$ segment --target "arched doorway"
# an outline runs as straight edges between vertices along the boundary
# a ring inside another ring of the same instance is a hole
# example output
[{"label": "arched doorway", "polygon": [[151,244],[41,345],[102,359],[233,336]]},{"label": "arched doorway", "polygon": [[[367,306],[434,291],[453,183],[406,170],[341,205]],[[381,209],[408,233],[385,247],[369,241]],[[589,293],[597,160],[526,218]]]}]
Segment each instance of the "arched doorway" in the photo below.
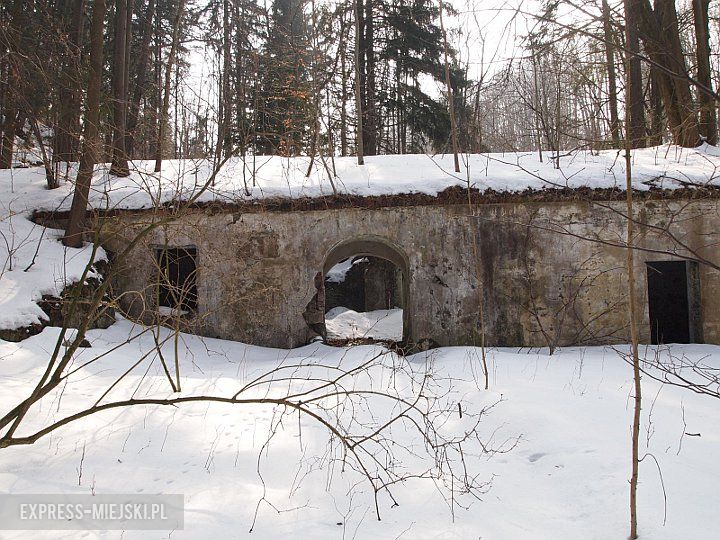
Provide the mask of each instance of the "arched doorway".
[{"label": "arched doorway", "polygon": [[403,342],[409,340],[409,281],[410,277],[408,259],[399,247],[379,237],[362,237],[339,243],[332,247],[325,256],[322,271],[316,278],[317,297],[316,309],[323,312],[322,323],[315,325],[314,329],[330,342],[371,341]]}]

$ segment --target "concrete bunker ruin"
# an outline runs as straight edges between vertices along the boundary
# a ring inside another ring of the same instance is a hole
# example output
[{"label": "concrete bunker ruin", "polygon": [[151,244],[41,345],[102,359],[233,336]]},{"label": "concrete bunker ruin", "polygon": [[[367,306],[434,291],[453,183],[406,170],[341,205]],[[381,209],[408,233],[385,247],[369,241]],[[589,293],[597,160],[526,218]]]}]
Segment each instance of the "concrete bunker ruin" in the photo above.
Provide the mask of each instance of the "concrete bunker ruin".
[{"label": "concrete bunker ruin", "polygon": [[[374,257],[401,269],[403,340],[408,344],[431,341],[439,345],[478,345],[483,337],[488,346],[534,347],[626,343],[629,337],[624,239],[626,227],[622,192],[587,192],[581,201],[573,191],[551,197],[523,195],[486,200],[478,194],[469,206],[467,194],[459,193],[456,200],[408,196],[378,200],[366,198],[290,202],[275,206],[255,203],[195,206],[170,218],[156,211],[128,211],[102,216],[102,243],[111,252],[122,252],[143,228],[163,218],[163,224],[152,230],[125,261],[118,261],[113,287],[125,316],[141,321],[155,320],[162,304],[157,292],[157,247],[192,248],[195,266],[192,294],[194,311],[183,314],[178,326],[188,332],[266,346],[289,348],[304,345],[321,333],[312,325],[325,323],[325,295],[319,296],[329,270],[336,264],[353,257]],[[637,197],[636,297],[640,308],[640,340],[645,343],[669,341],[657,331],[661,322],[658,299],[672,294],[672,281],[656,281],[655,263],[671,262],[686,265],[687,341],[720,343],[720,254],[717,249],[720,233],[719,195],[714,191],[703,196],[647,192]],[[316,318],[308,321],[307,312],[315,300]],[[678,317],[665,311],[665,321]],[[683,220],[673,219],[682,211]]]}]

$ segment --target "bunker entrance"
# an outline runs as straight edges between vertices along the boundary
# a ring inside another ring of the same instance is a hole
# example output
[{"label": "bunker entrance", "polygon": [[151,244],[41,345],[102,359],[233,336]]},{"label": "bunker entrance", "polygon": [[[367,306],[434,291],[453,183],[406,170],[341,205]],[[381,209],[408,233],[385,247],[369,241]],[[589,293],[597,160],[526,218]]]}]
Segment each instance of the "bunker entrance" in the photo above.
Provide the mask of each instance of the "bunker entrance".
[{"label": "bunker entrance", "polygon": [[172,247],[165,247],[156,249],[156,254],[159,271],[158,305],[161,309],[165,309],[172,313],[187,313],[197,311],[198,303],[197,282],[196,271],[197,250],[193,247],[176,248]]},{"label": "bunker entrance", "polygon": [[409,267],[408,259],[400,249],[384,239],[372,236],[358,238],[338,244],[327,253],[321,271],[314,276],[315,294],[307,306],[303,315],[308,326],[328,342],[342,343],[350,341],[367,342],[377,341],[390,342],[404,342],[413,339],[410,334]]},{"label": "bunker entrance", "polygon": [[648,303],[652,344],[702,342],[699,316],[699,285],[697,263],[686,261],[655,261],[647,263]]},{"label": "bunker entrance", "polygon": [[399,342],[403,340],[404,279],[402,270],[392,262],[376,256],[356,255],[342,260],[328,270],[324,279],[325,301],[325,323],[328,341],[346,340],[370,340]]}]

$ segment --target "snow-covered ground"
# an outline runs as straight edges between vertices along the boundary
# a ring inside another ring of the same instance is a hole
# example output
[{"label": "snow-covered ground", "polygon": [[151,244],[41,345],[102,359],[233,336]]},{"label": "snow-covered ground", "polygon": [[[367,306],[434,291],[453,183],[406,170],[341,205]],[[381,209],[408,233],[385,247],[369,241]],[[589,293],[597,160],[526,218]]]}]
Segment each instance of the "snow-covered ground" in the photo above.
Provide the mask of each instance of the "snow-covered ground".
[{"label": "snow-covered ground", "polygon": [[[333,158],[337,176],[331,179],[325,167],[317,160],[310,175],[306,176],[309,161],[307,157],[286,158],[271,156],[257,156],[244,161],[235,157],[224,164],[207,190],[197,197],[197,201],[227,201],[328,196],[333,194],[333,183],[338,193],[360,195],[378,195],[408,193],[436,194],[452,186],[471,186],[480,190],[515,191],[564,187],[625,188],[624,158],[619,151],[605,151],[595,154],[588,151],[574,151],[560,155],[560,168],[554,168],[552,155],[546,154],[542,163],[534,152],[498,153],[464,156],[461,173],[453,173],[452,155],[401,155],[369,156],[361,168],[353,157]],[[132,174],[126,178],[109,177],[106,166],[99,166],[94,177],[90,201],[94,208],[145,208],[179,198],[188,199],[207,183],[214,166],[210,160],[166,160],[160,177],[153,172],[154,161],[136,161],[131,164]],[[652,186],[672,189],[686,185],[720,184],[720,149],[705,145],[694,150],[667,145],[633,151],[634,187],[645,191]],[[35,209],[69,209],[71,187],[68,183],[53,191],[43,190],[44,170],[39,168],[13,170],[12,190],[17,196],[30,195]],[[3,172],[2,190],[8,189],[11,184]]]},{"label": "snow-covered ground", "polygon": [[387,310],[377,310],[366,312],[358,312],[341,306],[331,309],[326,313],[325,318],[328,339],[353,339],[364,338],[382,341],[401,341],[403,337],[403,310],[399,308]]},{"label": "snow-covered ground", "polygon": [[[26,191],[19,194],[14,185],[15,177],[36,178],[40,169],[21,169],[1,172],[0,177],[0,329],[13,329],[26,326],[46,320],[47,316],[36,304],[44,294],[58,296],[67,285],[80,279],[92,254],[91,245],[81,249],[66,249],[61,243],[62,231],[45,228],[34,223],[29,218],[32,210],[40,197],[53,193],[44,189],[42,182],[36,182],[25,186]],[[99,248],[93,257],[95,261],[104,260],[106,256],[103,249]],[[90,272],[87,277],[93,277],[94,273]]]},{"label": "snow-covered ground", "polygon": [[[480,423],[479,432],[487,444],[511,450],[491,456],[480,454],[468,443],[465,456],[469,472],[493,483],[479,502],[457,493],[452,509],[433,480],[411,480],[393,487],[397,507],[385,494],[379,498],[382,522],[375,518],[371,490],[356,471],[328,461],[328,432],[311,420],[292,414],[279,424],[279,406],[195,403],[176,407],[148,406],[107,411],[66,426],[31,445],[0,450],[0,493],[180,493],[185,495],[185,530],[172,532],[170,538],[245,538],[258,508],[253,538],[489,538],[493,539],[626,538],[628,529],[628,479],[630,475],[631,369],[612,348],[566,348],[549,357],[544,351],[490,350],[490,390],[484,389],[478,348],[443,348],[402,359],[376,345],[334,349],[317,343],[290,352],[182,335],[180,343],[183,394],[229,395],[260,374],[282,365],[302,365],[316,375],[329,366],[351,367],[380,354],[382,366],[368,381],[407,392],[408,379],[397,369],[404,364],[449,391],[448,400],[462,402],[465,412],[502,400]],[[643,539],[715,538],[718,530],[720,418],[717,401],[645,379],[641,454],[653,454],[642,463],[639,496],[640,531]],[[151,335],[138,336],[139,329],[122,320],[109,329],[90,331],[91,348],[82,351],[74,366],[107,352],[105,357],[78,370],[60,392],[51,394],[32,413],[20,435],[93,402],[115,379],[155,345]],[[27,393],[43,370],[59,329],[49,328],[19,344],[0,342],[0,414]],[[133,393],[137,397],[172,395],[157,360],[151,357],[135,369],[105,400]],[[673,346],[671,351],[720,366],[720,346]],[[167,538],[159,531],[86,532],[82,538]],[[78,533],[1,531],[2,538],[78,538]],[[423,442],[413,438],[408,424],[393,427],[393,441],[413,445],[420,456]],[[466,427],[455,415],[447,419],[446,432],[461,431]],[[411,469],[422,464],[408,454],[401,466]],[[374,402],[372,415],[382,417],[389,412]],[[172,359],[173,343],[167,343],[164,353]],[[667,497],[667,517],[660,472]],[[287,382],[278,381],[280,389],[287,391]]]},{"label": "snow-covered ground", "polygon": [[[280,416],[286,409],[270,404],[185,403],[176,407],[154,405],[105,411],[62,427],[32,445],[0,449],[0,493],[182,493],[186,499],[185,530],[172,532],[83,532],[84,538],[232,538],[245,536],[255,517],[254,538],[618,538],[627,536],[632,404],[631,371],[617,351],[607,348],[567,348],[549,357],[545,351],[489,350],[490,390],[484,390],[478,348],[442,348],[403,359],[377,345],[338,349],[317,343],[287,352],[181,334],[177,341],[161,328],[164,356],[172,363],[178,350],[183,395],[230,396],[264,373],[266,377],[242,391],[255,398],[305,390],[313,381],[376,359],[372,370],[359,372],[348,386],[414,397],[418,380],[430,385],[451,407],[452,415],[439,418],[442,433],[463,435],[474,412],[499,402],[478,424],[481,441],[504,452],[488,455],[470,440],[463,450],[468,473],[492,484],[478,502],[460,493],[448,499],[448,486],[434,479],[408,480],[393,486],[394,501],[383,491],[378,499],[382,522],[376,519],[371,488],[351,466],[342,468],[327,429],[308,417]],[[720,417],[717,400],[645,379],[641,477],[639,496],[640,532],[646,538],[715,538],[718,530]],[[58,294],[66,284],[78,279],[90,250],[65,250],[58,241],[58,233],[36,226],[28,219],[33,208],[68,208],[71,185],[45,191],[42,168],[0,172],[0,263],[0,329],[39,321],[42,316],[34,302],[43,294]],[[16,435],[23,436],[94,403],[123,373],[129,372],[104,400],[172,396],[150,333],[123,320],[108,329],[89,331],[90,348],[79,349],[66,382],[33,407]],[[518,190],[558,185],[623,186],[624,171],[616,151],[595,156],[580,152],[564,158],[559,172],[530,154],[471,156],[469,175],[474,187]],[[449,157],[389,156],[368,159],[366,168],[359,170],[352,159],[336,160],[339,191],[359,194],[435,192],[467,181],[466,175],[452,175]],[[100,167],[92,200],[96,206],[140,207],[171,199],[179,187],[185,194],[207,177],[208,165],[201,163],[196,176],[191,162],[167,162],[163,181],[137,170],[129,179],[109,181]],[[720,158],[716,148],[693,150],[664,147],[635,152],[637,188],[648,189],[647,182],[674,188],[684,182],[715,183]],[[0,417],[27,395],[44,371],[59,334],[58,328],[49,328],[19,344],[0,341]],[[248,176],[251,197],[318,195],[332,192],[322,169],[305,179],[303,159],[257,158],[255,189]],[[390,465],[403,472],[434,468],[424,443],[408,422],[393,424],[389,438],[399,455]],[[242,165],[232,161],[203,200],[242,198]],[[357,422],[380,423],[397,410],[375,398],[357,402]],[[672,346],[668,351],[720,368],[720,346]],[[0,538],[78,538],[78,533],[0,531]],[[642,352],[654,358],[654,347]]]}]

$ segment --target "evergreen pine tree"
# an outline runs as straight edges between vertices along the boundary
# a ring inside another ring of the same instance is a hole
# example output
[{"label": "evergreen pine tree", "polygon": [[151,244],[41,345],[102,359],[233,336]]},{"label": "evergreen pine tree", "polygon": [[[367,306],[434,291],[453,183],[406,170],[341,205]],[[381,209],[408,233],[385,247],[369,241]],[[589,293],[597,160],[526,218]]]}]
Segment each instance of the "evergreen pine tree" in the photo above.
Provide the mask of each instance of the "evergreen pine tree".
[{"label": "evergreen pine tree", "polygon": [[270,30],[262,60],[260,74],[262,81],[260,108],[257,112],[258,118],[258,130],[257,152],[262,154],[299,155],[306,145],[309,128],[308,107],[310,97],[308,77],[309,53],[309,30],[302,0],[274,0],[271,13]]}]

